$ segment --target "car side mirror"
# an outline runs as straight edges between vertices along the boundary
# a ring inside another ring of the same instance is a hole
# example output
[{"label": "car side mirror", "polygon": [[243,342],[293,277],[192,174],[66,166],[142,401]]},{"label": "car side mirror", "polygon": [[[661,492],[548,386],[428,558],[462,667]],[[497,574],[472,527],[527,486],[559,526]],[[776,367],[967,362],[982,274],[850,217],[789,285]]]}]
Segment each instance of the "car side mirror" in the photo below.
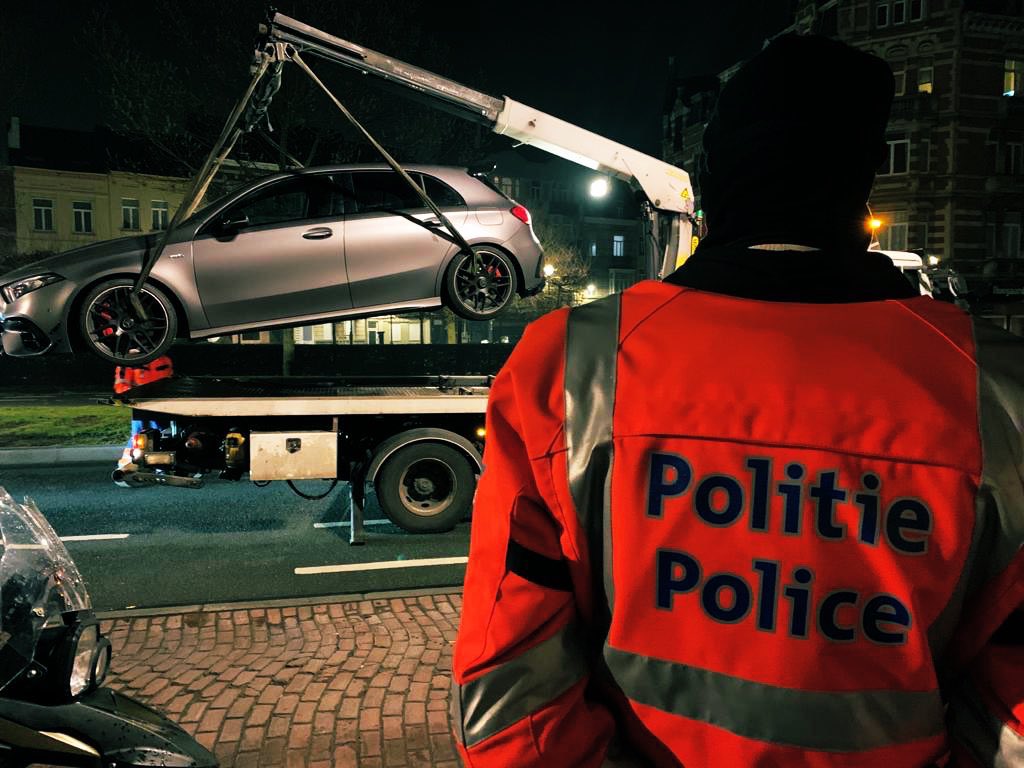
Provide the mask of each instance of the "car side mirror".
[{"label": "car side mirror", "polygon": [[249,217],[243,213],[225,216],[221,221],[220,226],[221,231],[234,231],[243,228],[249,224]]}]

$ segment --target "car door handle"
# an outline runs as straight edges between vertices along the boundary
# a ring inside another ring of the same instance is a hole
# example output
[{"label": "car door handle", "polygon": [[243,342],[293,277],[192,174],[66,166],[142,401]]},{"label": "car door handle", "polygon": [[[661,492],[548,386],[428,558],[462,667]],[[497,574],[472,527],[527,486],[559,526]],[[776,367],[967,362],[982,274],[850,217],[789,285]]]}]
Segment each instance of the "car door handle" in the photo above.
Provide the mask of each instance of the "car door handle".
[{"label": "car door handle", "polygon": [[302,237],[305,239],[309,239],[313,240],[318,239],[325,239],[331,237],[333,233],[332,229],[328,227],[316,227],[303,233]]}]

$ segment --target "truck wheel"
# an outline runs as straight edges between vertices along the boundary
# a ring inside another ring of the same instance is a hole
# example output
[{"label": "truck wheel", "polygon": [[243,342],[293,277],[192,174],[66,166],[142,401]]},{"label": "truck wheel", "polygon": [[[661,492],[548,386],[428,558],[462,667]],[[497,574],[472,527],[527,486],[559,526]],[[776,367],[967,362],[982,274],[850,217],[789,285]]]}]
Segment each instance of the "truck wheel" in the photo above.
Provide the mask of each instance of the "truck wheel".
[{"label": "truck wheel", "polygon": [[398,450],[384,462],[375,484],[378,502],[389,519],[404,530],[414,533],[442,532],[450,530],[468,514],[474,492],[475,481],[474,474],[465,456],[452,447],[437,443],[425,442],[408,445]]}]

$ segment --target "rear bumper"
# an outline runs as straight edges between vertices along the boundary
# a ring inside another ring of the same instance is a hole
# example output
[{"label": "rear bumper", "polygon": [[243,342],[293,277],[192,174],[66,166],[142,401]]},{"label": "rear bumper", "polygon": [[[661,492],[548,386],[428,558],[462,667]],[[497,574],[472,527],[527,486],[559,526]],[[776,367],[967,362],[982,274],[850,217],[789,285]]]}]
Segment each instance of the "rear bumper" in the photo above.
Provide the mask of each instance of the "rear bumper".
[{"label": "rear bumper", "polygon": [[514,236],[501,245],[512,253],[517,260],[521,268],[523,280],[519,292],[525,296],[531,296],[543,289],[545,280],[542,272],[543,266],[543,250],[530,226],[522,226]]}]

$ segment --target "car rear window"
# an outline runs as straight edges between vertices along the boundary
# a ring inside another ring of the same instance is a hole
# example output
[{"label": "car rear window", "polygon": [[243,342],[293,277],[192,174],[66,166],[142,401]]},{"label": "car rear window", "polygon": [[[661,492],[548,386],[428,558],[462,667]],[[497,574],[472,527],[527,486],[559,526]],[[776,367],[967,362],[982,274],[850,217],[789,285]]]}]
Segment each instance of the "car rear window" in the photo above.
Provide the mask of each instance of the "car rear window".
[{"label": "car rear window", "polygon": [[447,184],[436,178],[426,174],[413,174],[414,178],[420,176],[424,190],[434,203],[440,208],[465,206],[466,204],[462,196]]}]

